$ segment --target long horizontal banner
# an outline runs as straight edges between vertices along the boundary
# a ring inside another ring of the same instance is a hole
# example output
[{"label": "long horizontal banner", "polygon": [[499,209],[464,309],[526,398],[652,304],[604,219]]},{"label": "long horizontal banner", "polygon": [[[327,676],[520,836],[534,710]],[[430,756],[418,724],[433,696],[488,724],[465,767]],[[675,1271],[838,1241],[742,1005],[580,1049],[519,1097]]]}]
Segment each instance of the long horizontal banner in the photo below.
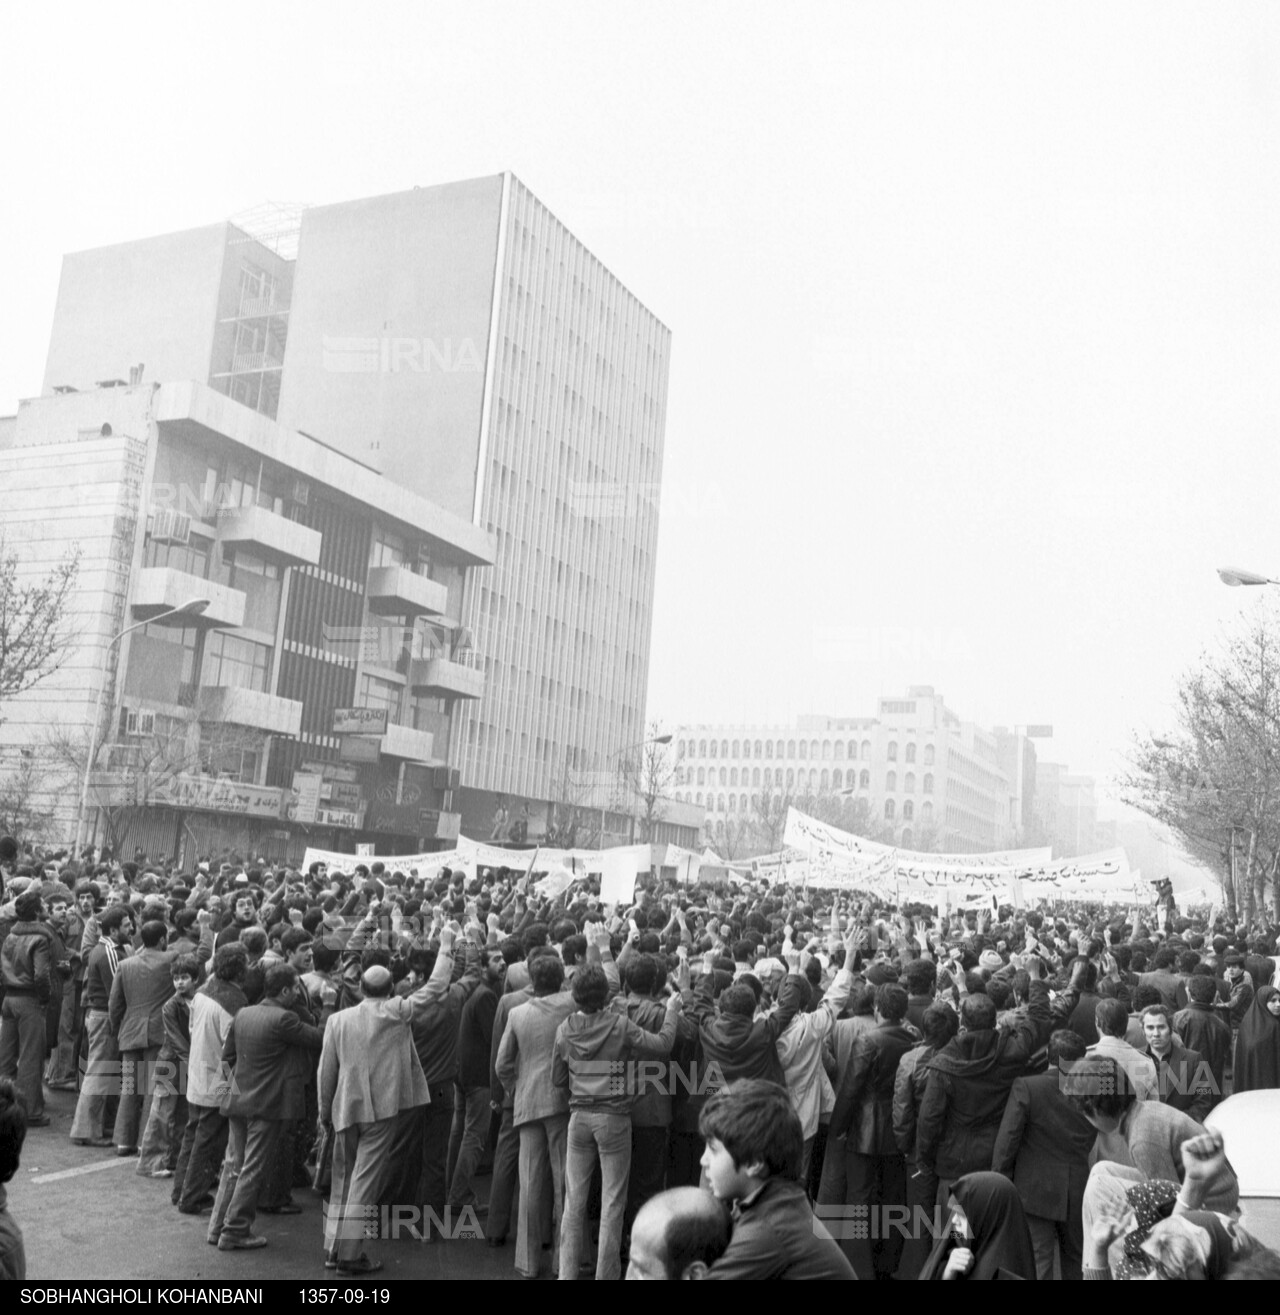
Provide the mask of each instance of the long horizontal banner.
[{"label": "long horizontal banner", "polygon": [[783,836],[784,844],[809,856],[806,873],[809,883],[828,882],[837,874],[850,888],[881,889],[886,881],[895,884],[901,893],[923,892],[940,887],[957,888],[971,894],[1007,891],[1017,903],[1021,893],[1016,885],[1058,890],[1109,890],[1132,885],[1126,853],[1120,848],[1093,855],[1052,861],[1050,848],[1041,848],[978,854],[931,854],[900,850],[839,830],[791,808]]}]

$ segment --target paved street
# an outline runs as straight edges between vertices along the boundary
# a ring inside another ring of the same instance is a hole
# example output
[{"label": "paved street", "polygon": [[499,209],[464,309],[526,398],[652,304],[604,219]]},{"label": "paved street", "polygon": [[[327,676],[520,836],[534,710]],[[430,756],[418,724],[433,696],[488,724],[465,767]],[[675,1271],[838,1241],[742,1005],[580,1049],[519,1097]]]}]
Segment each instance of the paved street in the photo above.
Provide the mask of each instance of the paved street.
[{"label": "paved street", "polygon": [[[9,1205],[25,1234],[28,1279],[154,1279],[175,1278],[245,1282],[262,1278],[295,1278],[332,1283],[337,1279],[322,1266],[322,1218],[320,1198],[308,1188],[295,1191],[295,1201],[304,1207],[299,1216],[260,1216],[254,1230],[269,1238],[269,1246],[254,1252],[221,1253],[204,1241],[209,1215],[182,1216],[169,1203],[171,1181],[144,1179],[135,1174],[136,1159],[119,1159],[112,1150],[73,1146],[68,1135],[76,1098],[73,1092],[46,1092],[52,1125],[29,1131],[18,1173],[9,1185]],[[481,1241],[455,1241],[424,1244],[409,1242],[371,1243],[368,1251],[386,1264],[378,1279],[468,1278],[514,1279],[513,1243],[492,1251]],[[477,1184],[483,1197],[488,1191],[488,1179]]]}]

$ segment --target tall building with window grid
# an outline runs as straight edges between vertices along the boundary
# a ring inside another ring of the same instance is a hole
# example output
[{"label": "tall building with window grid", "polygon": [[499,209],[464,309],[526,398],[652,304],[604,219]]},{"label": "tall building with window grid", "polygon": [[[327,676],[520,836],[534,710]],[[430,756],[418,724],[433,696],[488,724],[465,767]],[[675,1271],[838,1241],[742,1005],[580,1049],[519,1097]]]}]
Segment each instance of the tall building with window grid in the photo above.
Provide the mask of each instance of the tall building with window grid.
[{"label": "tall building with window grid", "polygon": [[[69,256],[64,263],[43,392],[136,379],[199,382],[345,456],[494,536],[496,562],[446,585],[449,607],[429,617],[434,641],[483,680],[483,699],[444,693],[428,708],[396,661],[362,663],[353,699],[365,707],[387,707],[392,720],[428,723],[461,775],[455,803],[467,832],[486,832],[497,808],[530,813],[532,841],[561,806],[584,798],[643,739],[671,333],[514,175],[505,174],[302,210],[284,243],[233,222]],[[441,563],[420,562],[411,537],[372,545],[386,568],[440,576]],[[342,590],[330,581],[298,586],[319,591],[352,625]],[[234,642],[218,662],[245,660]]]}]

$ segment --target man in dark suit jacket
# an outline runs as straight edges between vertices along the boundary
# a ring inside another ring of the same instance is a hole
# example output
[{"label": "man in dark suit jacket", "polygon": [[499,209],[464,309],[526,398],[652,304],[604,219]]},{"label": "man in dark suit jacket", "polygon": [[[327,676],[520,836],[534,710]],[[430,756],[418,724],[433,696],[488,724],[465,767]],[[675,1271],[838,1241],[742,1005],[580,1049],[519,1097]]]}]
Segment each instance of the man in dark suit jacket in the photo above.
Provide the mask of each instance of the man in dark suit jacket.
[{"label": "man in dark suit jacket", "polygon": [[1053,1279],[1055,1242],[1059,1250],[1062,1279],[1081,1279],[1083,1238],[1082,1217],[1084,1191],[1089,1175],[1089,1156],[1097,1136],[1094,1127],[1060,1094],[1061,1067],[1084,1057],[1086,1047],[1078,1034],[1066,1029],[1053,1033],[1048,1046],[1049,1072],[1015,1080],[994,1145],[992,1169],[1012,1179],[1023,1205],[1034,1248],[1038,1279]]},{"label": "man in dark suit jacket", "polygon": [[1172,1029],[1173,1012],[1162,1005],[1152,1005],[1143,1011],[1143,1023],[1147,1044],[1145,1052],[1156,1066],[1160,1101],[1187,1114],[1198,1123],[1203,1123],[1214,1103],[1213,1081],[1210,1068],[1198,1052],[1187,1047]]},{"label": "man in dark suit jacket", "polygon": [[324,1030],[304,1024],[292,1007],[301,989],[296,969],[286,963],[271,966],[265,974],[263,1003],[241,1009],[234,1017],[224,1045],[223,1061],[231,1070],[230,1089],[221,1102],[221,1112],[230,1122],[227,1156],[208,1234],[222,1252],[265,1246],[267,1239],[251,1234],[262,1182],[275,1158],[279,1138],[289,1123],[305,1113],[305,1089],[313,1064],[312,1055],[323,1048]]},{"label": "man in dark suit jacket", "polygon": [[[917,1038],[903,1024],[908,1008],[908,991],[895,984],[884,984],[876,990],[876,1028],[860,1035],[855,1042],[831,1118],[826,1162],[818,1200],[820,1217],[824,1206],[866,1205],[873,1212],[886,1205],[904,1207],[907,1199],[905,1161],[893,1134],[893,1104],[895,1081],[900,1059],[915,1046]],[[870,1228],[870,1237],[853,1238],[842,1245],[858,1277],[888,1280],[895,1275],[906,1238],[899,1229]],[[838,1187],[840,1175],[835,1161],[842,1154],[844,1159],[843,1194]]]},{"label": "man in dark suit jacket", "polygon": [[[178,953],[162,948],[168,939],[166,923],[155,919],[143,923],[140,934],[143,948],[133,956],[120,961],[110,989],[108,1004],[109,1026],[115,1038],[121,1061],[121,1091],[114,1127],[114,1138],[118,1155],[131,1156],[137,1151],[140,1129],[144,1127],[143,1106],[150,1087],[150,1066],[156,1062],[164,1039],[163,1006],[174,993],[171,970]],[[203,911],[198,915],[203,935],[195,956],[204,964],[214,951],[210,915]]]}]

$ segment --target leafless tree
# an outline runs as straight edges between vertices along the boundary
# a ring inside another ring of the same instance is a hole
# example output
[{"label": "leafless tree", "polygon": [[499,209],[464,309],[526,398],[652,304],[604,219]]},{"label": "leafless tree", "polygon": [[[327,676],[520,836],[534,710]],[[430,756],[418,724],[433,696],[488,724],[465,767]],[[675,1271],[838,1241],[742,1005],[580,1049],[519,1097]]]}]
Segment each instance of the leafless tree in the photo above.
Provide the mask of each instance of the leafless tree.
[{"label": "leafless tree", "polygon": [[0,532],[0,705],[28,690],[58,670],[69,657],[74,633],[68,606],[79,571],[80,551],[76,547],[42,579],[27,583],[21,582],[21,560]]},{"label": "leafless tree", "polygon": [[[119,855],[132,828],[155,804],[153,800],[178,778],[186,776],[238,777],[244,753],[262,753],[266,742],[263,731],[217,721],[208,716],[203,701],[198,699],[186,718],[157,715],[151,734],[126,737],[108,736],[108,744],[99,744],[90,776],[88,807],[99,812],[107,844]],[[78,796],[84,776],[89,738],[87,731],[56,726],[47,731],[46,746],[51,762],[62,771],[63,787]]]},{"label": "leafless tree", "polygon": [[[1207,656],[1178,683],[1175,728],[1167,733],[1138,735],[1121,789],[1124,800],[1171,828],[1191,855],[1218,868],[1228,910],[1251,920],[1265,918],[1269,899],[1273,910],[1280,901],[1276,878],[1280,865],[1280,615],[1275,604],[1263,603],[1255,614],[1227,633],[1219,652]],[[1242,860],[1233,880],[1233,858]]]},{"label": "leafless tree", "polygon": [[658,723],[650,724],[647,740],[631,754],[620,761],[620,778],[627,791],[640,804],[640,842],[651,843],[657,823],[665,816],[666,806],[672,799],[670,792],[679,779],[679,768],[668,736],[664,735]]},{"label": "leafless tree", "polygon": [[47,767],[31,748],[19,750],[15,766],[0,778],[0,835],[12,836],[20,842],[27,841],[39,843],[52,838],[54,815],[43,803],[49,796]]}]

